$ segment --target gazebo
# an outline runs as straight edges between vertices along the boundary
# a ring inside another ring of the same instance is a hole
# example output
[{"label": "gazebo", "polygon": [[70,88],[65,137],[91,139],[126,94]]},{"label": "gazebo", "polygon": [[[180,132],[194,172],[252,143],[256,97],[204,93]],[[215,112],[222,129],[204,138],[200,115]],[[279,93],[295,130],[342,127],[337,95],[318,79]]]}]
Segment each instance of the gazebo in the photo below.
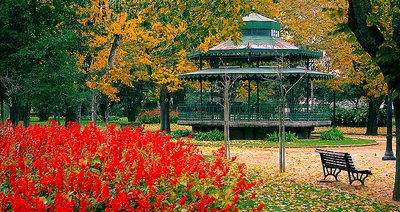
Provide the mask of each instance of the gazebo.
[{"label": "gazebo", "polygon": [[[221,88],[217,83],[229,76],[236,81],[230,94],[230,129],[231,139],[263,139],[266,134],[277,130],[279,125],[278,114],[277,92],[278,76],[289,88],[284,111],[286,131],[295,132],[299,137],[307,138],[316,126],[326,126],[331,124],[330,117],[329,104],[318,100],[313,95],[313,81],[331,78],[331,75],[316,70],[314,60],[323,56],[321,52],[307,50],[293,45],[280,38],[280,23],[255,13],[251,14],[243,18],[245,25],[241,27],[243,36],[240,42],[236,44],[228,40],[210,49],[206,52],[193,52],[187,56],[197,63],[200,70],[180,75],[180,79],[197,81],[200,83],[199,100],[195,102],[187,102],[178,105],[179,115],[178,124],[192,126],[194,131],[206,131],[214,129],[223,129],[223,107],[221,103]],[[260,89],[269,89],[271,94],[267,100],[260,98]],[[235,90],[246,88],[247,98],[239,98],[239,93]]]}]

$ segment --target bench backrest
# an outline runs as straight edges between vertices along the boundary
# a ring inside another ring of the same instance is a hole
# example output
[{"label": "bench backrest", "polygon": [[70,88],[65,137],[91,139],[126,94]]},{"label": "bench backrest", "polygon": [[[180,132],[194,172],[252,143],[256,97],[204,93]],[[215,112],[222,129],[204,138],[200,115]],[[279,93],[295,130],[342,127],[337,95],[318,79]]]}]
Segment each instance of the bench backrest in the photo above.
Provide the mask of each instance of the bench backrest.
[{"label": "bench backrest", "polygon": [[320,154],[322,163],[327,167],[338,168],[342,170],[350,171],[355,170],[355,167],[352,159],[349,153],[337,152],[326,150],[317,149],[316,151]]}]

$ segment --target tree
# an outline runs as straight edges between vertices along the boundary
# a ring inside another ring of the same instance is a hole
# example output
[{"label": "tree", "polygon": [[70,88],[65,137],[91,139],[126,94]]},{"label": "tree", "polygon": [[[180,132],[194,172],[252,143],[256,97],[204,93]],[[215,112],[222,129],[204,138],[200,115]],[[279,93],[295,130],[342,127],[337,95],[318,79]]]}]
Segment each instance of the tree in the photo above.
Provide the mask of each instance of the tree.
[{"label": "tree", "polygon": [[387,1],[383,0],[372,1],[368,0],[348,0],[348,25],[355,35],[358,41],[363,48],[374,60],[380,68],[388,84],[389,90],[394,90],[393,101],[395,115],[396,131],[396,160],[396,171],[394,188],[393,193],[393,200],[400,201],[400,126],[400,71],[400,23],[400,2],[396,0]]},{"label": "tree", "polygon": [[74,55],[79,48],[79,41],[74,32],[74,27],[76,23],[75,10],[76,4],[73,0],[61,1],[45,1],[29,0],[23,1],[7,0],[0,5],[2,12],[0,16],[0,38],[5,41],[0,46],[0,66],[5,76],[9,77],[12,86],[8,88],[6,92],[8,97],[10,98],[11,118],[14,124],[23,119],[26,127],[29,123],[30,108],[44,102],[48,102],[53,105],[58,104],[73,103],[72,99],[79,96],[75,91],[79,91],[80,81],[76,72]]},{"label": "tree", "polygon": [[[82,19],[82,23],[89,29],[86,34],[93,50],[89,55],[84,55],[80,60],[88,62],[87,70],[93,73],[91,80],[87,83],[90,88],[99,90],[108,95],[114,100],[119,100],[116,94],[119,90],[113,86],[113,82],[120,82],[130,86],[134,86],[134,79],[151,80],[157,85],[156,90],[158,94],[161,113],[161,130],[170,131],[169,122],[169,104],[171,93],[181,88],[177,75],[195,69],[186,58],[187,52],[199,50],[205,51],[211,46],[232,36],[233,41],[239,38],[239,24],[246,5],[244,1],[224,1],[217,4],[210,0],[172,1],[126,2],[111,3],[97,0],[93,0],[82,10],[83,14],[87,14],[86,18]],[[135,70],[134,74],[130,70]]]},{"label": "tree", "polygon": [[143,81],[138,81],[135,83],[135,87],[130,87],[123,84],[121,84],[118,88],[119,92],[118,95],[121,100],[121,103],[124,109],[124,114],[128,119],[129,122],[134,122],[139,112],[139,109],[145,97],[145,92],[149,90],[152,90],[152,86],[151,86],[147,83]]},{"label": "tree", "polygon": [[344,23],[347,22],[347,0],[332,1],[320,0],[313,1],[297,0],[262,1],[254,0],[254,6],[261,12],[280,21],[282,26],[282,33],[286,40],[296,43],[297,45],[306,46],[311,49],[324,51],[325,55],[323,59],[316,64],[319,70],[338,73],[338,77],[323,83],[334,92],[343,92],[342,86],[346,84],[351,84],[361,87],[370,107],[368,115],[369,124],[367,126],[367,134],[377,134],[377,125],[376,121],[377,109],[382,101],[383,96],[387,94],[387,85],[381,80],[376,80],[382,78],[376,65],[370,56],[365,52],[357,41],[355,37]]},{"label": "tree", "polygon": [[223,77],[218,81],[217,82],[219,87],[223,94],[223,99],[222,103],[220,102],[215,102],[223,107],[224,113],[224,139],[225,155],[227,159],[231,159],[230,152],[230,110],[232,99],[236,94],[235,88],[237,80],[239,80],[241,76],[229,76],[225,73]]}]

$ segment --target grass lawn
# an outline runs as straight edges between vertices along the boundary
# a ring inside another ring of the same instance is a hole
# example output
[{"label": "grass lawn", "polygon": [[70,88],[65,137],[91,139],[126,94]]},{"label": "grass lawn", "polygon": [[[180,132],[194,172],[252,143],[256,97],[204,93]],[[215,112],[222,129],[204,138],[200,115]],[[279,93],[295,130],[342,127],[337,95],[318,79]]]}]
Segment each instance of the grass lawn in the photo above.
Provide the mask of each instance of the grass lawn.
[{"label": "grass lawn", "polygon": [[377,201],[373,199],[367,198],[341,191],[308,184],[300,184],[293,180],[290,180],[286,174],[278,174],[274,175],[270,174],[262,174],[262,170],[256,171],[253,169],[249,169],[250,175],[257,175],[256,179],[263,179],[262,183],[254,188],[252,192],[256,193],[257,201],[265,203],[265,211],[346,211],[400,211],[399,207],[390,204]]},{"label": "grass lawn", "polygon": [[[301,140],[297,142],[286,142],[285,145],[287,147],[315,147],[334,146],[353,145],[374,144],[375,142],[374,140],[362,139],[345,138],[344,140],[340,141],[328,141],[315,139],[307,140]],[[279,142],[270,142],[259,140],[231,140],[231,146],[234,147],[279,147]],[[224,142],[222,141],[200,141],[194,140],[191,142],[197,145],[208,146],[223,146]]]},{"label": "grass lawn", "polygon": [[[366,132],[366,127],[347,127],[339,126],[336,128],[345,134],[362,135],[364,135]],[[329,127],[316,127],[314,132],[312,133],[316,133],[318,134],[331,128]],[[378,134],[381,135],[386,135],[386,127],[378,127]],[[396,123],[393,123],[393,127],[392,129],[394,134],[396,133],[395,124]]]}]

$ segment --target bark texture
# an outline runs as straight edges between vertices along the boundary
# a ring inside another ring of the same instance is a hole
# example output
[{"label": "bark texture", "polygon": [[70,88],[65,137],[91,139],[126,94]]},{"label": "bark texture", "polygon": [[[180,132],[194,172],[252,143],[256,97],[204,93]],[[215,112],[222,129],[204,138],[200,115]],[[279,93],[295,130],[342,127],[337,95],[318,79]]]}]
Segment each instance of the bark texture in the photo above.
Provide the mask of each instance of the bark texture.
[{"label": "bark texture", "polygon": [[348,26],[353,32],[356,36],[359,42],[365,51],[373,57],[375,57],[380,45],[384,42],[384,38],[377,26],[373,25],[374,26],[367,26],[367,18],[373,9],[369,0],[348,0],[349,4],[348,17],[349,17],[348,22]]},{"label": "bark texture", "polygon": [[170,127],[169,112],[170,98],[170,94],[166,86],[164,84],[161,88],[160,93],[160,101],[159,99],[160,107],[160,129],[161,131],[165,131],[168,133],[172,132],[171,131]]},{"label": "bark texture", "polygon": [[400,200],[400,123],[400,97],[398,96],[394,99],[393,103],[394,105],[394,109],[396,128],[396,155],[395,153],[396,159],[396,170],[394,187],[393,192],[393,200],[398,201]]},{"label": "bark texture", "polygon": [[368,115],[367,126],[366,135],[377,135],[378,133],[379,115],[379,106],[381,105],[383,98],[384,97],[373,98],[375,97],[369,97],[369,102]]}]

